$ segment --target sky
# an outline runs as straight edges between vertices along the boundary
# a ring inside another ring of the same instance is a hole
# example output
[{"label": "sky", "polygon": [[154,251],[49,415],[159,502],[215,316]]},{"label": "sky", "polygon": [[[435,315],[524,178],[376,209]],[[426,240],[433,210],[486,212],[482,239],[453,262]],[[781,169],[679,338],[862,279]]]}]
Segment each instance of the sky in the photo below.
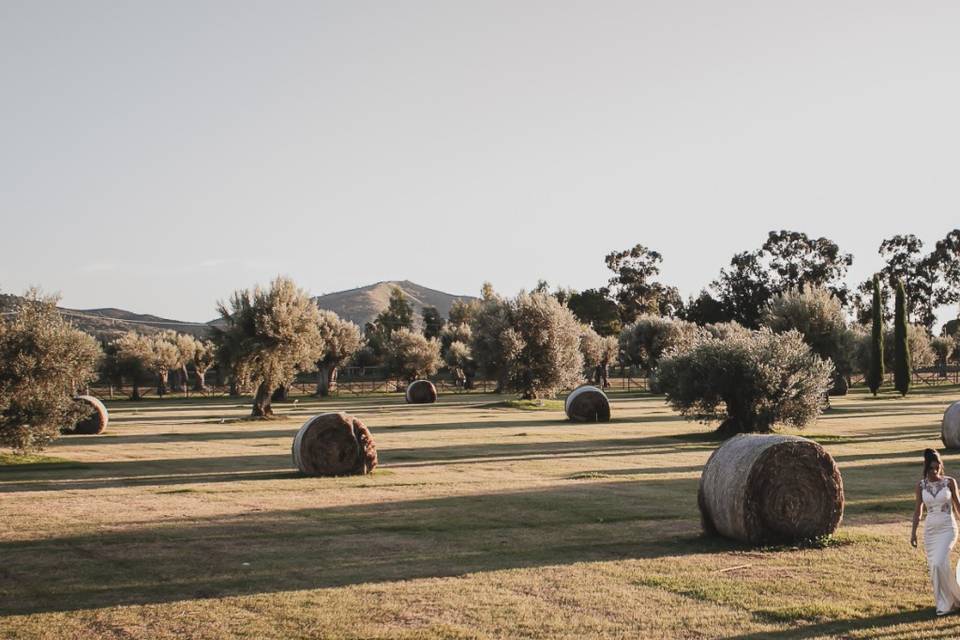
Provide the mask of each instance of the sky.
[{"label": "sky", "polygon": [[315,295],[401,278],[447,292],[477,294],[485,280],[507,295],[543,280],[581,290],[606,284],[605,254],[640,243],[663,253],[662,280],[690,296],[712,281],[735,253],[760,247],[770,229],[788,229],[831,238],[856,257],[848,280],[855,285],[880,268],[879,243],[894,234],[914,233],[930,247],[960,221],[960,3],[863,1],[730,2],[674,0],[660,2],[262,1],[67,2],[0,0],[0,291],[19,292],[32,284],[63,295],[62,304],[76,308],[116,307],[185,320],[207,321],[231,291],[287,274]]}]

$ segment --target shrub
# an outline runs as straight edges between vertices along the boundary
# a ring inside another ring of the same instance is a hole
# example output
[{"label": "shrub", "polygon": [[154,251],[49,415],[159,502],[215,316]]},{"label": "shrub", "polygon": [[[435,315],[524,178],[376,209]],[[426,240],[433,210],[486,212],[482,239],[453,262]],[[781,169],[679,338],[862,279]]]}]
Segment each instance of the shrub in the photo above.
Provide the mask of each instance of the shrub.
[{"label": "shrub", "polygon": [[684,415],[702,421],[722,421],[718,430],[723,436],[744,432],[769,432],[776,423],[784,423],[801,428],[820,414],[824,394],[830,388],[833,365],[813,353],[799,332],[793,331],[777,334],[766,328],[755,332],[735,332],[725,338],[701,337],[684,350],[673,352],[661,360],[658,371],[660,384],[670,405]]},{"label": "shrub", "polygon": [[30,290],[15,307],[12,315],[0,322],[0,444],[22,453],[40,450],[57,437],[62,427],[74,425],[88,411],[73,400],[75,393],[95,378],[98,361],[103,353],[94,338],[76,329],[61,317],[56,307],[56,298],[42,296],[37,290]]}]

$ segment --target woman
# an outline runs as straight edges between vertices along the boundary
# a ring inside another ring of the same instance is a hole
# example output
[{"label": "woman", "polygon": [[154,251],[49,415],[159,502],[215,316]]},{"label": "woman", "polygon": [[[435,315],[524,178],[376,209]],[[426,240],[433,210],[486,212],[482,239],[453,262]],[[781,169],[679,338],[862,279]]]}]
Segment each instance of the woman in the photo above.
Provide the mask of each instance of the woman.
[{"label": "woman", "polygon": [[960,587],[950,562],[950,553],[957,539],[958,529],[954,514],[955,508],[960,514],[960,503],[956,479],[943,475],[943,465],[939,454],[934,449],[925,449],[924,454],[924,467],[923,476],[916,490],[916,502],[911,541],[912,546],[917,547],[917,530],[923,507],[927,510],[924,531],[924,543],[936,604],[937,615],[945,615],[960,607]]}]

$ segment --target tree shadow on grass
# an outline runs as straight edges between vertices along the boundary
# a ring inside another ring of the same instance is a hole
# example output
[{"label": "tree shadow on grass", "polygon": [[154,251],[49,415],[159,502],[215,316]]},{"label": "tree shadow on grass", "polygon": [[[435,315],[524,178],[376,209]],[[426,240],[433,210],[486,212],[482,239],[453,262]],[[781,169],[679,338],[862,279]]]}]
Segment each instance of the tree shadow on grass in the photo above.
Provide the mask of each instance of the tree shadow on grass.
[{"label": "tree shadow on grass", "polygon": [[[695,518],[695,500],[677,501],[676,495],[694,495],[696,480],[675,479],[652,483],[573,483],[542,490],[413,500],[329,508],[258,512],[158,525],[145,529],[108,531],[52,539],[0,542],[0,616],[304,589],[445,576],[504,569],[724,551],[740,548],[733,543],[701,537]],[[317,490],[324,482],[304,479],[304,491]]]},{"label": "tree shadow on grass", "polygon": [[[863,637],[880,639],[890,637],[893,633],[902,638],[895,630],[887,631],[883,630],[902,625],[928,621],[932,622],[936,618],[934,607],[929,607],[909,611],[866,618],[859,618],[811,624],[806,626],[794,627],[777,631],[768,631],[724,637],[724,640],[781,640],[792,639],[796,640],[832,637],[846,637],[846,633],[866,630],[877,631]],[[935,639],[954,639],[960,636],[960,618],[952,617],[939,621],[936,627],[923,630],[921,637]]]}]

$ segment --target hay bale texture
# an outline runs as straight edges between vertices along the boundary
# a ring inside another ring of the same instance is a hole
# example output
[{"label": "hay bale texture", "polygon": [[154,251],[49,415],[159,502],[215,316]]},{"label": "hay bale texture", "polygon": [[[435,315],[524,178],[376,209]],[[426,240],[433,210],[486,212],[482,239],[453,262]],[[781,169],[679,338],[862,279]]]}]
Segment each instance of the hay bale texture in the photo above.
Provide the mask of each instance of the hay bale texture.
[{"label": "hay bale texture", "polygon": [[730,438],[714,452],[703,469],[699,486],[698,501],[704,528],[707,532],[754,544],[795,542],[832,534],[838,527],[843,515],[844,495],[841,475],[832,457],[817,443],[798,436],[746,434]]},{"label": "hay bale texture", "polygon": [[359,475],[370,473],[377,466],[377,455],[375,443],[367,427],[356,417],[340,412],[322,414],[308,419],[299,430],[294,439],[292,449],[293,463],[303,474],[326,476]]},{"label": "hay bale texture", "polygon": [[413,404],[422,404],[435,403],[438,397],[437,390],[433,383],[428,380],[420,379],[409,384],[406,390],[406,402]]},{"label": "hay bale texture", "polygon": [[83,395],[74,397],[74,402],[80,404],[87,413],[87,417],[80,419],[73,427],[64,430],[66,433],[88,435],[94,435],[102,433],[107,427],[109,420],[109,414],[104,404],[98,398],[88,395]]},{"label": "hay bale texture", "polygon": [[944,413],[942,422],[941,435],[942,440],[945,446],[950,449],[956,449],[960,448],[960,400],[950,405]]},{"label": "hay bale texture", "polygon": [[606,422],[610,420],[610,405],[606,394],[599,388],[589,385],[583,385],[571,392],[567,397],[565,403],[565,413],[571,421],[582,422]]}]

